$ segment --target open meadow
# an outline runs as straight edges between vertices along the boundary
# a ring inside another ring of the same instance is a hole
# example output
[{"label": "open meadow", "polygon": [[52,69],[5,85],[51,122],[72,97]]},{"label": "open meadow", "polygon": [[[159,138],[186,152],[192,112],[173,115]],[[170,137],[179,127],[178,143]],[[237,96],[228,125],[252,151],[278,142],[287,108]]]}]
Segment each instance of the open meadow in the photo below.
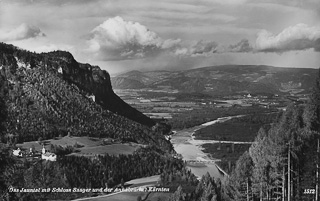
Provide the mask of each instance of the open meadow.
[{"label": "open meadow", "polygon": [[47,151],[51,151],[52,147],[56,146],[65,148],[68,147],[72,147],[74,152],[69,155],[91,156],[105,154],[113,155],[126,154],[131,154],[141,146],[141,145],[133,143],[128,143],[110,142],[110,139],[102,139],[89,137],[83,136],[85,137],[74,137],[66,136],[64,137],[55,139],[47,140],[39,142],[40,141],[25,142],[21,144],[17,144],[17,147],[21,147],[21,150],[25,150],[27,153],[30,149],[34,149],[35,152],[41,152],[43,145]]}]

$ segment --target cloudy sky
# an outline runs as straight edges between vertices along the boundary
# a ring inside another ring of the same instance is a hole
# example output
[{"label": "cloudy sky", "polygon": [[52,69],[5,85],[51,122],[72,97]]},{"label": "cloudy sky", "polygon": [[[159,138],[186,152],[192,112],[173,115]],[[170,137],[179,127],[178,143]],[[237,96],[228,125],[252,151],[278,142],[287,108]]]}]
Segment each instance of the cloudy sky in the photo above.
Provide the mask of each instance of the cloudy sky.
[{"label": "cloudy sky", "polygon": [[320,0],[159,0],[155,1],[145,0],[22,0],[0,0],[0,41],[12,44],[31,51],[44,52],[60,49],[70,51],[78,61],[98,65],[112,74],[132,70],[148,70],[163,69],[168,70],[187,69],[207,66],[227,64],[255,64],[270,65],[282,67],[305,67],[316,68],[320,67]]}]

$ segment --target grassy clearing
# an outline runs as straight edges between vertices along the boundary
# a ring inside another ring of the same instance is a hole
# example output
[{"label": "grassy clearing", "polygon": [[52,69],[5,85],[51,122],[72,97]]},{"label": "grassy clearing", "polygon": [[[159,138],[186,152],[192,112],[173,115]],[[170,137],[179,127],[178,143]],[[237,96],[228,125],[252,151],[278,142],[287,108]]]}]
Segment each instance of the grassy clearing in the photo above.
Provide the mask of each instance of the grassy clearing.
[{"label": "grassy clearing", "polygon": [[153,176],[147,177],[131,180],[126,182],[125,184],[136,185],[144,185],[149,184],[153,183],[151,184],[156,184],[160,178],[160,176],[159,175],[155,175]]},{"label": "grassy clearing", "polygon": [[80,152],[74,153],[71,155],[87,155],[104,154],[114,155],[125,154],[131,154],[138,148],[137,146],[133,146],[126,144],[114,144],[112,145],[108,145],[92,147],[87,147],[79,148]]},{"label": "grassy clearing", "polygon": [[[78,152],[72,154],[77,155],[83,155],[87,156],[99,154],[108,154],[112,155],[125,154],[132,154],[136,149],[140,147],[140,145],[131,143],[123,144],[112,144],[104,145],[103,140],[105,139],[94,138],[83,136],[85,137],[73,137],[65,136],[65,137],[58,139],[47,140],[42,142],[47,150],[51,151],[51,145],[70,146],[75,146],[77,143],[77,147]],[[43,146],[37,140],[32,142],[26,142],[22,144],[17,144],[17,146],[24,150],[28,151],[30,148],[34,148],[36,152],[41,152]]]},{"label": "grassy clearing", "polygon": [[64,137],[59,139],[55,139],[51,140],[50,141],[51,144],[65,146],[69,145],[73,146],[76,142],[77,143],[80,145],[87,147],[91,147],[103,145],[102,139],[89,137],[86,136],[82,137],[70,137],[66,136]]}]

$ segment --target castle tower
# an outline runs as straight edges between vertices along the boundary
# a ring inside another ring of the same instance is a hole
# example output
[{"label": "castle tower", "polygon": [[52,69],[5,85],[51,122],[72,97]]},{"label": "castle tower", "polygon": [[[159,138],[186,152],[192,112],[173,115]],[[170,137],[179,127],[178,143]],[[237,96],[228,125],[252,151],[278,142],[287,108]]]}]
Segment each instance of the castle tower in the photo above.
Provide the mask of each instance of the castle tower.
[{"label": "castle tower", "polygon": [[46,150],[43,144],[42,153],[43,154],[47,153],[46,152]]}]

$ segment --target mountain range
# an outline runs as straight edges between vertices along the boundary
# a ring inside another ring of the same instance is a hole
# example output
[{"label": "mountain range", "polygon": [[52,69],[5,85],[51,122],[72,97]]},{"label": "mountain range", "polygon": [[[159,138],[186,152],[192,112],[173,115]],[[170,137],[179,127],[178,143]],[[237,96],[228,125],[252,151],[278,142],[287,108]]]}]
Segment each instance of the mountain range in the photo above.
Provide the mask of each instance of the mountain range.
[{"label": "mountain range", "polygon": [[121,74],[111,78],[113,88],[118,89],[139,89],[143,88],[154,89],[164,89],[177,90],[184,93],[204,93],[212,95],[226,95],[244,93],[255,93],[290,94],[309,93],[316,78],[318,69],[306,68],[289,68],[260,65],[224,65],[220,66],[213,66],[193,69],[189,70],[173,71],[151,71],[147,72],[133,71]]},{"label": "mountain range", "polygon": [[20,142],[36,140],[39,138],[48,139],[69,134],[73,136],[88,136],[117,138],[126,141],[149,144],[166,148],[171,148],[171,144],[166,140],[162,134],[154,131],[151,127],[155,125],[155,122],[127,104],[113,92],[108,72],[101,70],[98,66],[94,66],[77,62],[69,52],[59,51],[37,54],[4,43],[0,43],[0,97],[4,99],[7,116],[5,124],[6,130],[1,132],[1,141],[6,142],[11,141]]}]

